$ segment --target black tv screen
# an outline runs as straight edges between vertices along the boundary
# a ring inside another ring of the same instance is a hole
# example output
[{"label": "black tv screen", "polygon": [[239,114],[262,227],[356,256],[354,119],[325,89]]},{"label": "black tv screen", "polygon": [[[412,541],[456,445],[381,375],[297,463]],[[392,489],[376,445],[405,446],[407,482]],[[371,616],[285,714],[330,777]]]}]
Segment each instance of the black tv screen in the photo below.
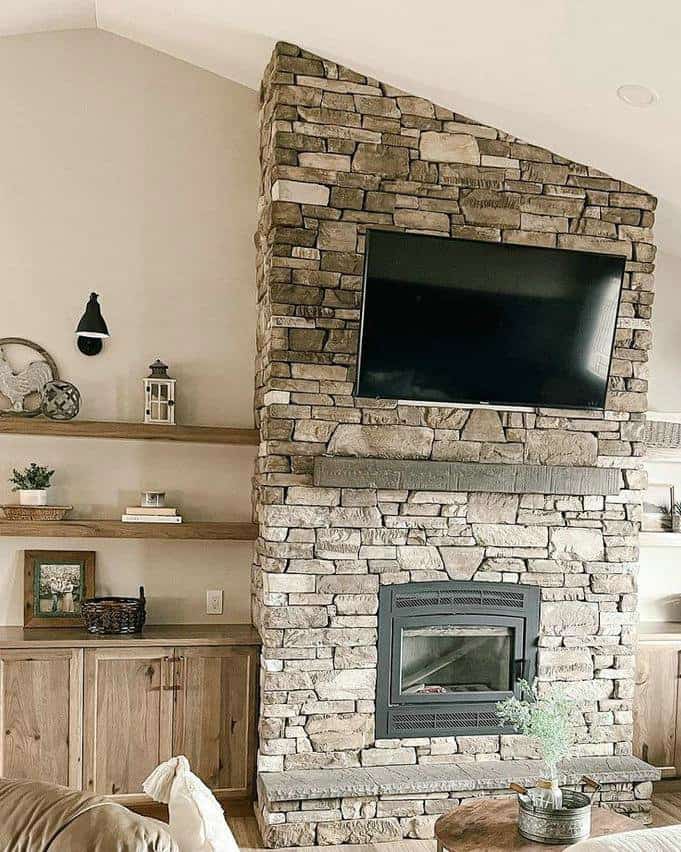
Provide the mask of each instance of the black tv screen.
[{"label": "black tv screen", "polygon": [[490,243],[380,230],[367,230],[360,349],[355,392],[357,396],[430,402],[502,404],[586,409],[604,407],[624,265],[623,256],[567,250]]}]

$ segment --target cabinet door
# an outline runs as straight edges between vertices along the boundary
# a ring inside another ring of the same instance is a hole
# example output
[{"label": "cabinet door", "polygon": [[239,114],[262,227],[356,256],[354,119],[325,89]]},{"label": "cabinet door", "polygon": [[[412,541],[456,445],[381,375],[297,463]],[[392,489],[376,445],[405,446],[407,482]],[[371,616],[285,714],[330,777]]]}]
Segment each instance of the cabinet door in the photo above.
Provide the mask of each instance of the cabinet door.
[{"label": "cabinet door", "polygon": [[256,669],[257,649],[245,647],[199,647],[195,648],[175,648],[175,677],[176,685],[173,747],[175,754],[184,754],[191,763],[193,771],[212,789],[225,797],[243,797],[252,794],[255,761]]},{"label": "cabinet door", "polygon": [[141,794],[143,780],[158,764],[171,756],[172,739],[173,669],[171,649],[138,647],[88,650],[85,654],[84,739],[84,789],[99,794],[110,795]]},{"label": "cabinet door", "polygon": [[636,687],[634,707],[634,754],[658,767],[681,767],[677,753],[681,744],[677,742],[678,688],[680,669],[680,650],[678,646],[647,645],[642,643],[638,648],[636,674]]},{"label": "cabinet door", "polygon": [[82,651],[69,649],[31,649],[30,651],[16,650],[0,650],[0,777],[35,780],[81,788],[82,699]]}]

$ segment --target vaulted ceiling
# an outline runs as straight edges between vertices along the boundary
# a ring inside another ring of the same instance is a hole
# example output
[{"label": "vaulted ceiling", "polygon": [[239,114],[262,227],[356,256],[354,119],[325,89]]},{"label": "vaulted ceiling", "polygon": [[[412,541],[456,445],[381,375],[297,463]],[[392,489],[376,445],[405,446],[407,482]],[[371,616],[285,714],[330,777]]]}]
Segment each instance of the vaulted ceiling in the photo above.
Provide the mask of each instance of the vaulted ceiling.
[{"label": "vaulted ceiling", "polygon": [[[484,3],[442,0],[406,3],[401,0],[248,0],[2,0],[0,7],[0,36],[49,30],[96,27],[139,42],[256,89],[274,41],[285,39],[580,161],[586,162],[656,193],[661,198],[657,234],[666,252],[681,254],[674,239],[681,220],[681,169],[677,166],[681,144],[681,62],[679,56],[681,5],[677,0],[562,0],[488,0]],[[656,105],[641,109],[625,104],[615,95],[618,86],[634,83],[651,87],[660,95]]]}]

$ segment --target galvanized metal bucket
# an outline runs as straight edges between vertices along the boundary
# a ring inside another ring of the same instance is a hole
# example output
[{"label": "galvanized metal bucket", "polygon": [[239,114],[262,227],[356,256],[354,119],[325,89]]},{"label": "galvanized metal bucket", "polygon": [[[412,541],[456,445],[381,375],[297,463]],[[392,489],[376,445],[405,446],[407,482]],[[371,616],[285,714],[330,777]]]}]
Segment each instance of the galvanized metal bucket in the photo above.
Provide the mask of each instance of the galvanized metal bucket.
[{"label": "galvanized metal bucket", "polygon": [[[518,795],[519,810],[518,821],[519,832],[526,839],[545,844],[568,845],[589,837],[591,830],[591,817],[592,797],[583,793],[567,789],[562,789],[563,807],[559,809],[547,809],[535,806],[529,796],[524,792]],[[600,786],[586,777],[583,782],[597,790]]]}]

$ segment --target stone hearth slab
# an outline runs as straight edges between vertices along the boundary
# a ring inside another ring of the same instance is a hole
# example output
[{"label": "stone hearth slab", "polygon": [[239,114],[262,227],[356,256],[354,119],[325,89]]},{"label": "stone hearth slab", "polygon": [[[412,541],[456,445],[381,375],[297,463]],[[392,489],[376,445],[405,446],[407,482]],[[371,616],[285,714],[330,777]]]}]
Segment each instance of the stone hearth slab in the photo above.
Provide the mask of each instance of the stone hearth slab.
[{"label": "stone hearth slab", "polygon": [[[603,784],[608,783],[638,782],[659,780],[661,774],[658,769],[635,757],[623,756],[611,757],[585,757],[566,760],[562,763],[562,773],[565,784],[577,784],[584,775],[591,777]],[[535,761],[486,761],[467,764],[463,767],[473,781],[477,790],[501,789],[514,782],[529,786],[535,784],[539,776],[539,764]]]},{"label": "stone hearth slab", "polygon": [[550,494],[557,495],[616,495],[620,489],[620,470],[609,468],[554,466],[546,465],[450,462],[419,460],[398,460],[323,456],[314,459],[314,482],[316,486],[441,491]]},{"label": "stone hearth slab", "polygon": [[[410,795],[422,793],[461,792],[507,788],[511,782],[530,785],[535,783],[541,774],[542,765],[539,761],[508,760],[473,762],[432,766],[393,766],[387,767],[292,771],[260,774],[258,781],[262,797],[271,803],[276,802],[393,795]],[[584,774],[602,783],[633,783],[660,780],[659,770],[634,756],[572,758],[563,763],[565,783],[576,785]]]},{"label": "stone hearth slab", "polygon": [[267,799],[271,802],[298,800],[372,796],[395,794],[415,794],[425,792],[448,792],[452,790],[471,791],[475,789],[475,782],[464,770],[462,766],[455,765],[443,766],[419,766],[412,765],[331,770],[310,770],[275,773],[262,773],[258,780]]}]

